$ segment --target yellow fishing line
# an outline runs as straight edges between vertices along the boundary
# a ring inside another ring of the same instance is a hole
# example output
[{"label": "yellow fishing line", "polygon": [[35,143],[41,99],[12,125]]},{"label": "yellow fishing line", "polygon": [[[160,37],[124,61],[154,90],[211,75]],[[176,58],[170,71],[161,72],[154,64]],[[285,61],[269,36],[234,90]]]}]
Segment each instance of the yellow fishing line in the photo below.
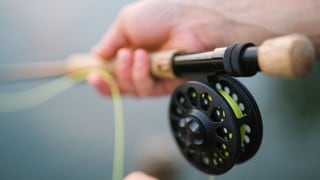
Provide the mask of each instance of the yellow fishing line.
[{"label": "yellow fishing line", "polygon": [[215,179],[213,175],[210,175],[209,178],[209,180],[214,180]]},{"label": "yellow fishing line", "polygon": [[1,92],[0,95],[0,112],[14,112],[30,108],[38,105],[52,98],[66,90],[81,82],[81,81],[77,80],[73,80],[67,77],[61,77],[61,78],[45,84],[38,87],[32,88],[31,89],[19,92]]},{"label": "yellow fishing line", "polygon": [[121,95],[119,90],[112,76],[106,71],[101,69],[95,68],[89,68],[87,69],[79,70],[62,77],[47,84],[24,91],[18,92],[12,92],[0,93],[0,112],[14,112],[33,107],[38,105],[54,97],[68,89],[86,80],[86,77],[91,73],[98,73],[105,82],[109,84],[111,95],[113,100],[114,114],[114,150],[113,165],[112,180],[121,180],[123,177],[124,148],[124,126],[123,113],[121,99]]}]

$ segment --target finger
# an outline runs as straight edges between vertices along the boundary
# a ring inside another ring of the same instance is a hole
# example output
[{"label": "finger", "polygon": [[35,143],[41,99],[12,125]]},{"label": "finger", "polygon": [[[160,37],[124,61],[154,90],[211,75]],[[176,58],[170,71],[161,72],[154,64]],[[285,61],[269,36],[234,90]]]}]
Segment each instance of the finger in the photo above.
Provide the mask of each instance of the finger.
[{"label": "finger", "polygon": [[117,81],[122,92],[129,94],[135,94],[135,90],[133,84],[131,75],[133,58],[133,54],[132,54],[131,50],[123,48],[124,49],[120,49],[117,54],[115,72]]},{"label": "finger", "polygon": [[125,47],[128,42],[127,41],[126,35],[124,30],[123,27],[121,18],[118,18],[116,21],[107,32],[98,44],[94,47],[92,51],[96,54],[104,58],[110,58],[114,56],[117,52],[117,50],[123,47]]},{"label": "finger", "polygon": [[134,52],[134,59],[132,71],[132,79],[137,95],[141,97],[145,97],[150,96],[154,94],[156,94],[155,90],[155,84],[154,80],[151,76],[149,66],[149,58],[148,54],[145,50],[139,49]]},{"label": "finger", "polygon": [[102,79],[99,74],[93,73],[89,75],[87,79],[89,84],[95,88],[99,93],[106,96],[111,94],[110,92],[110,88],[109,88],[108,84],[105,83]]}]

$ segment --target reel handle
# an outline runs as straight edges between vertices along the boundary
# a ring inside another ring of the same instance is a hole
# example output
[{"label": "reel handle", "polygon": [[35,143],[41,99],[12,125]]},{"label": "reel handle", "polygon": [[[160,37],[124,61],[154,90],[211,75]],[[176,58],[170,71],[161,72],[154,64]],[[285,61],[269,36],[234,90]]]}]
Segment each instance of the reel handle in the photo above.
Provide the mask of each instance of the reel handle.
[{"label": "reel handle", "polygon": [[[243,55],[250,54],[249,60],[244,59],[247,57],[239,57],[238,59],[244,58],[242,67],[248,67],[253,63],[258,65],[254,66],[253,72],[261,71],[266,74],[272,76],[288,78],[303,78],[309,74],[316,59],[314,47],[308,38],[302,35],[294,34],[293,35],[277,37],[265,41],[258,47],[250,47],[246,49],[248,53],[244,52]],[[213,51],[209,52],[186,54],[178,53],[178,50],[170,50],[157,52],[151,54],[151,73],[154,77],[161,78],[175,78],[181,75],[174,69],[182,63],[181,69],[188,72],[181,73],[182,75],[190,73],[189,70],[197,72],[211,71],[213,72],[218,71],[223,74],[228,74],[223,66],[224,53],[227,48],[218,48]],[[105,60],[97,56],[89,54],[81,54],[68,57],[66,68],[67,72],[71,72],[80,69],[90,67],[96,67],[103,68],[112,73],[114,73],[114,60]],[[207,64],[203,64],[203,59],[207,60]],[[200,69],[205,67],[205,70]],[[217,71],[216,67],[219,68]]]}]

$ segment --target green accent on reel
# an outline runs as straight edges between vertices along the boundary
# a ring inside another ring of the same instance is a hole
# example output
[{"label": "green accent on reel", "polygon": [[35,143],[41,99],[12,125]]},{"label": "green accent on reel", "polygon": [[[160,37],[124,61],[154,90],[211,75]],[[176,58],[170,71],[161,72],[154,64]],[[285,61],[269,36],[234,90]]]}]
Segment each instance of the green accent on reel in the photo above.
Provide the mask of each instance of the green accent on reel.
[{"label": "green accent on reel", "polygon": [[[241,110],[239,105],[237,103],[229,94],[224,91],[220,89],[220,90],[217,91],[224,97],[231,107],[237,119],[239,119],[243,117],[244,116]],[[241,125],[240,129],[241,139],[241,143],[245,142],[244,141],[245,134],[246,130],[245,125],[246,124]]]},{"label": "green accent on reel", "polygon": [[241,118],[243,117],[243,114],[240,108],[240,107],[235,101],[229,94],[222,90],[218,90],[220,94],[224,97],[231,107],[233,111],[235,114],[236,118],[240,119]]},{"label": "green accent on reel", "polygon": [[193,99],[197,97],[197,92],[192,88],[188,90],[188,93],[189,97],[193,98]]},{"label": "green accent on reel", "polygon": [[233,134],[231,133],[230,134],[229,132],[228,137],[230,140],[233,138]]},{"label": "green accent on reel", "polygon": [[197,94],[196,92],[191,92],[191,96],[192,98],[196,98]]},{"label": "green accent on reel", "polygon": [[224,154],[225,157],[228,158],[230,157],[230,153],[227,151],[225,151]]},{"label": "green accent on reel", "polygon": [[[213,98],[207,93],[202,93],[201,96],[201,98],[208,100],[210,102],[214,101],[213,100]],[[192,93],[192,98],[194,96]]]}]

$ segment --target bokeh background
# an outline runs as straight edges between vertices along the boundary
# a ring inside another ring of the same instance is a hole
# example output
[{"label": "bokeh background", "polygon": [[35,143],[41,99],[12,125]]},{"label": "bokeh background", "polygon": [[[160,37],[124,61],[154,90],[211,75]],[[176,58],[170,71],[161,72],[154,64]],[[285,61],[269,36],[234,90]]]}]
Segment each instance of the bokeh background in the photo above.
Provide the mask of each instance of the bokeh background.
[{"label": "bokeh background", "polygon": [[[76,87],[41,105],[25,110],[13,113],[0,113],[0,180],[58,180],[85,180],[89,179],[100,180],[111,179],[113,151],[113,112],[111,98],[103,98],[85,84]],[[261,148],[254,158],[243,164],[235,166],[231,171],[216,178],[220,180],[239,179],[269,179],[320,179],[320,173],[320,122],[320,87],[318,79],[320,75],[319,64],[310,77],[302,81],[284,80],[268,77],[260,74],[252,78],[240,79],[252,93],[260,107],[263,118],[264,128],[264,135]],[[29,0],[25,1],[17,0],[0,0],[0,65],[13,62],[23,62],[61,59],[76,52],[88,52],[101,37],[116,17],[121,7],[132,1],[126,0]],[[175,179],[208,179],[206,175],[193,168],[183,159],[173,141],[169,127],[167,116],[169,97],[145,99],[137,99],[126,96],[123,101],[126,133],[125,168],[125,174],[135,170],[144,170],[146,165],[150,162],[156,164],[164,157],[168,157],[176,171]],[[42,80],[4,84],[0,84],[0,92],[18,91],[39,85],[48,81]]]}]

